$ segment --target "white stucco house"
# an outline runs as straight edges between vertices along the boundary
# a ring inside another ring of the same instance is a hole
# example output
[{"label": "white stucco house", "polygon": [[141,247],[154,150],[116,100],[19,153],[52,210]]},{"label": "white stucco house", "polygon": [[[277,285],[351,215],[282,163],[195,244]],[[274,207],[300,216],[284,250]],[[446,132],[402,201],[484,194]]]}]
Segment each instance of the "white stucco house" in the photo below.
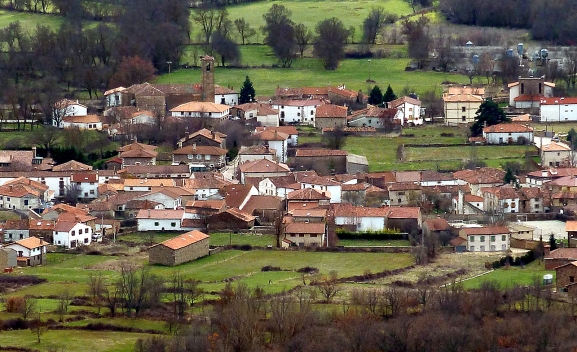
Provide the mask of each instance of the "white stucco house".
[{"label": "white stucco house", "polygon": [[83,116],[87,115],[87,106],[80,104],[78,100],[75,101],[67,99],[63,99],[56,102],[53,106],[53,125],[56,127],[60,127],[56,125],[56,121],[66,116]]},{"label": "white stucco house", "polygon": [[542,98],[540,106],[540,122],[562,122],[577,121],[577,98],[563,97],[559,98],[555,97],[549,98]]},{"label": "white stucco house", "polygon": [[335,224],[338,226],[353,226],[356,231],[364,232],[369,231],[383,231],[386,227],[386,219],[389,212],[388,208],[357,207],[350,204],[340,204],[334,206],[334,210]]},{"label": "white stucco house", "polygon": [[121,86],[116,88],[105,91],[104,96],[105,104],[105,108],[115,107],[116,106],[122,106],[122,93],[126,88]]},{"label": "white stucco house", "polygon": [[179,105],[174,108],[170,110],[171,116],[183,118],[187,117],[200,118],[206,118],[222,120],[226,119],[230,114],[230,106],[226,105],[209,102],[198,102],[194,101]]},{"label": "white stucco house", "polygon": [[58,221],[53,232],[53,244],[57,246],[62,246],[68,248],[75,248],[84,245],[90,245],[92,238],[92,231],[91,227],[81,223],[62,221]]},{"label": "white stucco house", "polygon": [[147,200],[153,202],[159,203],[163,205],[164,209],[176,209],[182,206],[182,197],[169,190],[161,189],[156,191],[134,198],[134,200]]},{"label": "white stucco house", "polygon": [[301,185],[297,183],[292,176],[285,176],[281,177],[276,177],[266,178],[259,182],[258,186],[259,194],[264,195],[270,195],[280,197],[286,200],[288,194],[296,190],[300,189]]},{"label": "white stucco house", "polygon": [[314,189],[325,195],[330,196],[330,203],[341,203],[341,196],[342,186],[339,182],[332,180],[329,178],[315,175],[311,175],[303,178],[300,183],[301,183],[301,189],[310,188]]},{"label": "white stucco house", "polygon": [[515,144],[523,142],[526,144],[532,143],[533,139],[533,128],[527,125],[512,123],[502,123],[499,124],[483,128],[483,138],[485,138],[487,144]]},{"label": "white stucco house", "polygon": [[260,145],[268,145],[269,149],[275,150],[276,156],[279,162],[285,163],[287,159],[288,143],[289,135],[279,131],[268,129],[266,129],[259,132],[255,132],[252,136],[254,143]]},{"label": "white stucco house", "polygon": [[79,196],[80,198],[93,199],[98,198],[98,186],[99,184],[98,179],[98,175],[95,173],[76,173],[71,175],[71,183],[76,185],[80,191]]},{"label": "white stucco house", "polygon": [[283,100],[272,102],[272,107],[279,111],[279,118],[281,123],[294,124],[305,124],[314,126],[315,124],[316,107],[323,104],[322,100],[314,99],[309,99],[307,100]]},{"label": "white stucco house", "polygon": [[459,230],[459,237],[467,240],[467,249],[471,252],[484,252],[505,251],[510,248],[510,230],[504,226],[496,226],[494,227],[486,227],[466,228]]},{"label": "white stucco house", "polygon": [[136,217],[137,221],[137,227],[138,231],[177,231],[181,230],[181,224],[184,217],[185,210],[160,210],[150,209],[152,210],[143,209],[138,212]]},{"label": "white stucco house", "polygon": [[387,107],[399,110],[401,112],[394,118],[399,120],[401,125],[403,126],[407,124],[417,126],[423,124],[423,118],[421,115],[421,106],[422,104],[420,100],[407,96],[402,97],[387,103]]},{"label": "white stucco house", "polygon": [[215,99],[214,103],[217,104],[232,106],[238,105],[239,93],[234,91],[233,89],[228,88],[217,85],[215,85]]},{"label": "white stucco house", "polygon": [[20,266],[32,266],[46,264],[46,247],[49,243],[46,242],[39,238],[35,237],[30,237],[23,239],[7,245],[5,247],[16,251],[18,264]]},{"label": "white stucco house", "polygon": [[[84,115],[80,116],[63,116],[58,127],[64,129],[77,128],[81,130],[96,130],[101,131],[103,126],[102,122],[97,115]],[[56,123],[54,120],[54,124]]]},{"label": "white stucco house", "polygon": [[512,213],[520,213],[520,197],[515,188],[508,185],[500,187],[489,187],[480,189],[481,196],[483,197],[483,206],[485,211],[493,214]]}]

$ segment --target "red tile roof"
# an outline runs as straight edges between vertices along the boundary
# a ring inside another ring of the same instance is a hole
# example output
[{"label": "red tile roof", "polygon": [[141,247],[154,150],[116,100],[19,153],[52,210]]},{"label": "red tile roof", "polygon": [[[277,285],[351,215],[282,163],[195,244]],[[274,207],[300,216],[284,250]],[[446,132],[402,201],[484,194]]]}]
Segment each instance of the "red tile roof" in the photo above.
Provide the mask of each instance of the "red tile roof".
[{"label": "red tile roof", "polygon": [[198,102],[194,101],[179,105],[170,110],[172,112],[188,112],[211,113],[223,113],[229,110],[230,106],[222,104],[219,104],[211,102]]},{"label": "red tile roof", "polygon": [[330,198],[314,189],[310,188],[305,188],[288,193],[287,198],[289,201],[292,200],[329,200]]},{"label": "red tile roof", "polygon": [[148,209],[143,209],[138,212],[136,219],[171,219],[180,220],[183,218],[184,210],[157,210],[153,209],[147,210]]},{"label": "red tile roof", "polygon": [[254,140],[263,141],[284,141],[288,139],[289,135],[285,133],[269,129],[266,129],[259,132],[257,132],[252,135],[252,139]]},{"label": "red tile roof", "polygon": [[[36,237],[32,236],[15,242],[12,244],[17,244],[26,248],[31,249],[32,249],[48,245],[50,244]],[[8,247],[10,246],[9,244]]]},{"label": "red tile roof", "polygon": [[226,155],[227,151],[228,150],[213,146],[189,145],[178,149],[174,151],[173,150],[173,154],[178,155],[214,155],[219,156]]},{"label": "red tile roof", "polygon": [[357,206],[351,204],[343,203],[341,204],[334,204],[333,207],[334,215],[337,217],[381,217],[385,218],[389,213],[389,208],[382,207],[380,208],[365,207]]},{"label": "red tile roof", "polygon": [[500,169],[484,167],[471,170],[461,170],[453,173],[454,177],[458,179],[463,180],[470,184],[502,184],[505,176],[506,172]]},{"label": "red tile roof", "polygon": [[223,192],[225,195],[225,199],[227,206],[232,207],[240,207],[245,200],[249,195],[253,187],[252,185],[232,184],[233,185],[228,185],[224,187]]},{"label": "red tile roof", "polygon": [[468,235],[491,235],[508,234],[511,232],[510,231],[507,227],[503,226],[495,226],[491,227],[487,227],[467,228],[463,229],[465,234]]},{"label": "red tile roof", "polygon": [[74,182],[98,182],[98,178],[96,173],[77,173],[71,175],[71,181]]},{"label": "red tile roof", "polygon": [[388,218],[393,219],[420,219],[421,217],[421,209],[418,207],[388,207],[389,211]]},{"label": "red tile roof", "polygon": [[541,95],[534,95],[528,94],[524,94],[516,97],[514,99],[515,102],[530,102],[541,101],[544,97]]},{"label": "red tile roof", "polygon": [[396,108],[401,105],[405,103],[413,104],[414,105],[421,106],[422,102],[419,100],[408,96],[404,96],[399,98],[388,103],[387,106],[391,108]]},{"label": "red tile roof", "polygon": [[295,126],[286,126],[270,127],[266,126],[268,127],[256,127],[256,131],[258,132],[266,130],[270,130],[279,132],[284,133],[290,136],[291,135],[298,135],[299,133]]},{"label": "red tile roof", "polygon": [[331,104],[325,104],[317,107],[315,116],[318,120],[318,118],[343,118],[343,119],[347,117],[347,111],[348,111],[347,107]]},{"label": "red tile roof", "polygon": [[566,231],[570,231],[572,232],[577,231],[577,221],[567,221],[566,224]]},{"label": "red tile roof", "polygon": [[533,132],[533,128],[529,126],[520,124],[510,123],[502,123],[500,124],[494,125],[487,127],[483,128],[483,133],[520,133]]},{"label": "red tile roof", "polygon": [[287,165],[280,163],[273,162],[269,160],[265,159],[261,159],[254,161],[249,161],[239,165],[239,169],[244,173],[268,173],[289,172],[290,170]]},{"label": "red tile roof", "polygon": [[211,237],[197,230],[194,230],[181,235],[162,242],[151,247],[154,247],[162,245],[171,249],[176,250],[183,248],[195,243],[202,241]]},{"label": "red tile roof", "polygon": [[250,214],[253,214],[255,210],[276,210],[281,208],[282,199],[278,197],[267,195],[251,195],[249,199],[245,205],[240,209],[243,211]]},{"label": "red tile roof", "polygon": [[309,223],[297,222],[293,222],[288,224],[285,228],[285,234],[324,234],[326,230],[325,223],[321,222],[316,222],[318,223],[313,222]]},{"label": "red tile roof", "polygon": [[445,231],[450,229],[450,226],[445,218],[436,218],[434,219],[429,219],[424,221],[424,223],[430,231]]},{"label": "red tile roof", "polygon": [[573,97],[548,97],[550,98],[541,97],[541,105],[560,105],[577,104],[577,98]]}]

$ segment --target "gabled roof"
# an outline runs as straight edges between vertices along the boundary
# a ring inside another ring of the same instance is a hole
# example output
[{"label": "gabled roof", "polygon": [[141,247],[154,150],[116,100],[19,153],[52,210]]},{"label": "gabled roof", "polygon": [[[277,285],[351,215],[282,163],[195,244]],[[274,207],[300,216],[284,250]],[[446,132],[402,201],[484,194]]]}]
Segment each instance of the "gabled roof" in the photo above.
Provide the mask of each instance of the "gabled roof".
[{"label": "gabled roof", "polygon": [[69,232],[73,227],[77,225],[77,223],[75,222],[67,221],[63,221],[59,220],[59,222],[58,220],[54,229],[57,232]]},{"label": "gabled roof", "polygon": [[293,201],[310,200],[330,200],[330,197],[326,196],[314,189],[310,188],[305,188],[288,193],[287,198],[290,202],[292,199]]},{"label": "gabled roof", "polygon": [[215,85],[215,94],[219,95],[234,94],[238,94],[238,92],[237,92],[232,89],[220,86],[221,85]]},{"label": "gabled roof", "polygon": [[181,141],[178,142],[183,142],[191,139],[198,136],[202,136],[210,140],[212,140],[218,143],[222,143],[223,142],[223,138],[226,138],[226,134],[214,131],[211,131],[205,128],[202,129],[197,131],[179,140]]},{"label": "gabled roof", "polygon": [[7,247],[9,247],[14,244],[17,244],[23,247],[30,249],[32,249],[49,245],[49,243],[42,240],[36,237],[28,237],[28,238],[17,241],[11,244],[7,245]]},{"label": "gabled roof", "polygon": [[280,209],[282,199],[278,197],[267,195],[251,195],[249,199],[246,203],[241,209],[243,211],[252,215],[255,210],[275,210]]},{"label": "gabled roof", "polygon": [[76,173],[71,175],[71,182],[98,182],[98,175],[95,173]]},{"label": "gabled roof", "polygon": [[140,178],[134,179],[128,178],[124,180],[124,187],[163,187],[174,186],[175,184],[174,180],[170,178],[161,179],[151,178],[150,179],[146,178],[144,179]]},{"label": "gabled roof", "polygon": [[358,92],[351,90],[347,89],[343,86],[338,86],[340,87],[329,87],[327,92],[331,93],[336,94],[349,99],[356,99],[358,95]]},{"label": "gabled roof", "polygon": [[235,207],[226,210],[225,213],[227,213],[243,221],[248,222],[252,221],[256,219],[256,217],[241,210]]},{"label": "gabled roof", "polygon": [[255,131],[260,132],[260,131],[269,130],[275,131],[279,132],[284,133],[290,136],[293,135],[298,135],[299,133],[295,126],[280,126],[276,127],[267,126],[263,127],[256,127]]},{"label": "gabled roof", "polygon": [[559,248],[557,249],[552,251],[544,258],[547,259],[577,259],[577,248]]},{"label": "gabled roof", "polygon": [[262,159],[254,161],[249,161],[239,165],[239,169],[244,173],[270,173],[285,172],[289,172],[290,170],[287,165],[280,163],[276,163],[271,161],[267,159]]},{"label": "gabled roof", "polygon": [[485,167],[481,168],[477,168],[472,170],[461,170],[453,173],[454,177],[458,179],[462,180],[470,184],[500,184],[504,183],[504,177],[506,172],[500,169]]},{"label": "gabled roof", "polygon": [[452,174],[448,173],[442,173],[435,171],[421,171],[421,181],[424,182],[445,181],[451,181],[455,180],[454,176]]},{"label": "gabled roof", "polygon": [[123,152],[118,156],[121,158],[155,158],[158,154],[159,153],[155,151],[145,150],[138,150],[134,149],[136,150],[130,150]]},{"label": "gabled roof", "polygon": [[242,146],[238,154],[243,155],[275,155],[276,150],[263,145],[256,145],[252,146]]},{"label": "gabled roof", "polygon": [[529,126],[520,124],[510,123],[503,123],[494,125],[483,128],[483,133],[522,133],[533,132],[533,128]]},{"label": "gabled roof", "polygon": [[164,246],[174,250],[177,250],[186,247],[190,245],[209,238],[210,236],[203,233],[197,230],[194,230],[181,235],[162,242],[149,248],[152,248],[158,246]]},{"label": "gabled roof", "polygon": [[337,105],[331,104],[323,104],[325,105],[317,106],[315,116],[318,120],[318,118],[346,118],[348,109],[344,106]]},{"label": "gabled roof", "polygon": [[551,141],[551,143],[542,147],[542,151],[545,152],[554,152],[565,151],[569,151],[572,149],[567,145],[562,143]]},{"label": "gabled roof", "polygon": [[21,219],[17,220],[6,220],[6,222],[4,226],[4,230],[29,230],[29,221],[26,219]]},{"label": "gabled roof", "polygon": [[83,115],[79,116],[66,116],[62,117],[62,121],[64,122],[71,123],[97,123],[101,122],[100,117],[96,115]]},{"label": "gabled roof", "polygon": [[422,188],[420,185],[412,182],[396,182],[398,183],[394,183],[390,184],[388,190],[391,191],[398,191],[417,190],[421,190]]},{"label": "gabled roof", "polygon": [[149,83],[147,82],[146,82],[142,84],[136,84],[129,87],[124,90],[123,93],[132,94],[136,96],[165,96],[166,94],[160,90]]},{"label": "gabled roof", "polygon": [[484,194],[487,193],[492,194],[497,197],[497,199],[503,200],[504,199],[515,199],[519,198],[519,196],[515,188],[512,187],[508,185],[504,185],[506,186],[498,187],[493,187],[481,188],[481,192]]},{"label": "gabled roof", "polygon": [[82,104],[81,104],[77,101],[79,100],[75,101],[68,99],[62,99],[53,104],[54,107],[58,109],[63,109],[73,105],[77,105],[86,108],[86,106]]},{"label": "gabled roof", "polygon": [[288,139],[289,135],[278,131],[269,129],[266,129],[259,132],[257,132],[252,135],[252,139],[256,140],[265,141],[284,141]]},{"label": "gabled roof", "polygon": [[541,101],[544,97],[541,95],[523,94],[514,98],[514,101],[517,102],[532,102]]},{"label": "gabled roof", "polygon": [[396,108],[401,105],[405,103],[408,103],[414,105],[421,106],[422,102],[419,100],[408,96],[404,96],[399,98],[388,103],[387,104],[388,107],[392,108]]},{"label": "gabled roof", "polygon": [[510,230],[507,227],[503,226],[492,226],[490,227],[484,227],[468,228],[464,228],[463,230],[466,235],[491,235],[510,234]]},{"label": "gabled roof", "polygon": [[170,210],[166,209],[162,210],[151,209],[147,210],[148,209],[144,209],[139,211],[136,217],[138,219],[154,219],[177,220],[181,220],[184,214],[184,210]]},{"label": "gabled roof", "polygon": [[240,207],[244,201],[249,195],[253,187],[252,185],[231,184],[224,187],[223,191],[225,195],[225,199],[227,206],[232,207]]},{"label": "gabled roof", "polygon": [[308,223],[300,222],[293,222],[286,225],[285,230],[285,234],[324,234],[326,230],[325,223],[321,222],[312,222]]},{"label": "gabled roof", "polygon": [[124,152],[132,150],[140,150],[155,151],[157,148],[157,146],[150,145],[136,142],[120,147],[117,151],[120,152]]},{"label": "gabled roof", "polygon": [[57,165],[52,168],[52,171],[88,171],[93,169],[93,167],[79,162],[74,160],[72,160],[67,162]]},{"label": "gabled roof", "polygon": [[477,102],[481,103],[483,100],[483,98],[477,95],[467,94],[456,94],[454,95],[444,96],[443,99],[446,102]]},{"label": "gabled roof", "polygon": [[335,181],[328,177],[319,176],[315,174],[314,174],[301,178],[300,182],[306,184],[318,185],[327,186],[339,186],[342,184],[339,182]]},{"label": "gabled roof", "polygon": [[483,197],[470,194],[465,194],[463,198],[464,201],[467,202],[471,203],[472,202],[483,202],[484,200],[484,198]]},{"label": "gabled roof", "polygon": [[389,212],[389,208],[380,207],[379,208],[356,206],[346,203],[339,204],[334,204],[333,209],[335,217],[379,217],[386,218]]},{"label": "gabled roof", "polygon": [[396,172],[395,173],[395,178],[397,182],[410,182],[417,183],[421,181],[421,172],[419,171],[398,171]]},{"label": "gabled roof", "polygon": [[120,92],[126,89],[126,88],[121,86],[119,87],[108,90],[104,92],[104,96],[106,96],[115,93]]},{"label": "gabled roof", "polygon": [[224,208],[226,204],[225,199],[220,199],[222,200],[196,200],[188,201],[185,206],[185,210],[197,208],[204,209],[219,210]]},{"label": "gabled roof", "polygon": [[450,229],[450,226],[446,219],[442,218],[437,218],[433,219],[429,219],[424,221],[424,223],[430,231],[445,231]]},{"label": "gabled roof", "polygon": [[218,104],[211,102],[201,102],[194,101],[186,103],[177,106],[170,110],[172,112],[189,112],[210,113],[223,113],[229,110],[230,106],[222,104]]},{"label": "gabled roof", "polygon": [[560,97],[562,98],[556,97],[550,97],[548,98],[542,97],[540,101],[541,105],[562,105],[577,104],[577,98],[575,97]]},{"label": "gabled roof", "polygon": [[386,208],[389,209],[388,218],[393,219],[420,219],[421,217],[421,209],[418,207],[390,207]]}]

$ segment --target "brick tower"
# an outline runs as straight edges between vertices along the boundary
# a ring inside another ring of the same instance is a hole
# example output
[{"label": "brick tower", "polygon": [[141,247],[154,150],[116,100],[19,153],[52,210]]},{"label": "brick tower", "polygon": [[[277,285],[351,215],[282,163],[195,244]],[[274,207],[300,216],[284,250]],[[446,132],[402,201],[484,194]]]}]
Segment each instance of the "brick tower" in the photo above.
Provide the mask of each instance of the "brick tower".
[{"label": "brick tower", "polygon": [[202,102],[214,102],[215,96],[215,91],[214,68],[214,58],[210,56],[206,55],[201,57],[202,83]]}]

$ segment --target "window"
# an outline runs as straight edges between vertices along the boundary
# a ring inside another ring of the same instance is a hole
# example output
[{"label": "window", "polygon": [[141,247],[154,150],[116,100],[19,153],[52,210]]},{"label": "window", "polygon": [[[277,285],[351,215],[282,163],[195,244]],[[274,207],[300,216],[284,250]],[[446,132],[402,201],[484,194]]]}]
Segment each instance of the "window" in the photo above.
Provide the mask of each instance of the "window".
[{"label": "window", "polygon": [[465,122],[466,120],[466,116],[462,116],[462,121]]},{"label": "window", "polygon": [[88,244],[88,240],[90,240],[88,238],[84,238],[84,243],[87,244]]},{"label": "window", "polygon": [[79,229],[78,232],[79,235],[83,233],[83,230],[81,229]]},{"label": "window", "polygon": [[490,240],[491,242],[495,242],[496,238],[495,240],[495,236],[490,236]]},{"label": "window", "polygon": [[19,235],[20,239],[23,239],[23,236],[25,235],[21,234]]},{"label": "window", "polygon": [[310,112],[310,115],[314,115],[314,111],[312,109]]},{"label": "window", "polygon": [[506,235],[502,235],[501,239],[502,241],[506,241]]},{"label": "window", "polygon": [[205,160],[208,160],[206,161],[211,160],[211,155],[205,155]]},{"label": "window", "polygon": [[90,194],[93,195],[95,194],[94,190],[90,190]]},{"label": "window", "polygon": [[485,242],[485,236],[480,236],[480,242]]},{"label": "window", "polygon": [[75,231],[71,231],[71,236],[75,236]]},{"label": "window", "polygon": [[196,159],[199,160],[203,159],[202,158],[202,155],[198,154],[197,156],[196,154]]},{"label": "window", "polygon": [[28,205],[29,203],[29,201],[28,200],[24,200],[24,205]]},{"label": "window", "polygon": [[462,107],[462,112],[466,112],[466,107]]},{"label": "window", "polygon": [[469,249],[469,251],[474,252],[475,250],[475,246],[470,246]]},{"label": "window", "polygon": [[300,238],[304,237],[304,234],[299,234],[299,237],[302,237]]},{"label": "window", "polygon": [[405,193],[403,190],[402,192],[398,192],[398,194],[399,196],[404,195],[405,195]]},{"label": "window", "polygon": [[171,227],[176,227],[176,222],[171,222]]},{"label": "window", "polygon": [[574,276],[569,276],[569,280],[572,284],[573,282],[574,284],[575,280]]},{"label": "window", "polygon": [[298,114],[296,115],[300,117],[302,115],[300,113],[296,113]]},{"label": "window", "polygon": [[475,237],[473,236],[469,236],[469,242],[474,242]]},{"label": "window", "polygon": [[159,226],[159,222],[154,222],[154,226],[158,227]]},{"label": "window", "polygon": [[368,123],[371,124],[371,121],[373,120],[368,120]]}]

